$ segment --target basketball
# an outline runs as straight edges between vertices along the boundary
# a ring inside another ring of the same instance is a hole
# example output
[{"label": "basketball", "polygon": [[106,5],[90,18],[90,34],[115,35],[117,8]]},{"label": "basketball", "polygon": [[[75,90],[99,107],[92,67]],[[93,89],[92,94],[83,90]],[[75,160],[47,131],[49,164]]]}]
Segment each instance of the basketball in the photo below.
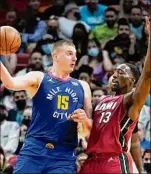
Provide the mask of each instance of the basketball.
[{"label": "basketball", "polygon": [[20,34],[15,28],[8,26],[3,26],[1,27],[0,28],[0,55],[9,55],[9,54],[17,52],[21,44],[21,39]]}]

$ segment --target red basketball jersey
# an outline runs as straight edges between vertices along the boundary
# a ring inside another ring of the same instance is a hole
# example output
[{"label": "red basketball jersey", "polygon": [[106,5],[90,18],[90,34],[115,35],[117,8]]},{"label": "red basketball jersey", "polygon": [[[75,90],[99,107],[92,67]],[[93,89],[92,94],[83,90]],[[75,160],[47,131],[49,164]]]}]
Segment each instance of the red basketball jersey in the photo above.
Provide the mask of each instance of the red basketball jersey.
[{"label": "red basketball jersey", "polygon": [[93,124],[91,132],[89,139],[88,147],[86,152],[87,154],[94,153],[113,153],[118,154],[120,153],[128,150],[128,141],[130,140],[133,130],[134,129],[137,122],[138,121],[133,121],[128,117],[126,116],[127,114],[124,109],[124,102],[123,104],[124,96],[122,95],[120,96],[105,96],[99,103],[96,107],[94,111]]}]

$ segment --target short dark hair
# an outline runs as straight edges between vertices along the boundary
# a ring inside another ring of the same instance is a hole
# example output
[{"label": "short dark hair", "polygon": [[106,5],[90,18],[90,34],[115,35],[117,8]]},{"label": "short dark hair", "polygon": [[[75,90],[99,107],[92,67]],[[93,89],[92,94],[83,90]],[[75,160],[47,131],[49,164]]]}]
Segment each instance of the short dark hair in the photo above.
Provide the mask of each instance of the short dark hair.
[{"label": "short dark hair", "polygon": [[105,11],[105,13],[111,11],[115,13],[117,15],[118,15],[118,11],[114,8],[112,7],[108,7]]},{"label": "short dark hair", "polygon": [[118,27],[121,25],[125,25],[129,26],[129,23],[127,19],[125,18],[120,18],[118,21]]},{"label": "short dark hair", "polygon": [[72,46],[75,47],[75,44],[74,46],[73,42],[65,40],[60,40],[56,42],[55,43],[53,47],[52,52],[52,53],[58,48],[63,46],[66,45]]},{"label": "short dark hair", "polygon": [[132,5],[131,11],[132,13],[132,9],[137,8],[135,9],[140,9],[140,10],[142,13],[142,9],[140,5],[134,5],[133,7]]},{"label": "short dark hair", "polygon": [[4,104],[0,104],[0,109],[5,110],[7,110]]},{"label": "short dark hair", "polygon": [[86,73],[90,76],[91,76],[93,72],[93,68],[89,67],[91,66],[86,65],[82,65],[78,70],[78,75],[80,75],[80,73]]},{"label": "short dark hair", "polygon": [[146,149],[143,154],[142,158],[144,158],[145,154],[147,153],[151,153],[151,149]]},{"label": "short dark hair", "polygon": [[13,91],[13,95],[15,95],[15,93],[19,92],[23,92],[27,95],[26,91],[24,90],[21,90],[17,91]]},{"label": "short dark hair", "polygon": [[136,68],[138,67],[130,63],[125,63],[130,69],[132,73],[132,74],[134,77],[136,81],[135,80],[135,85],[139,79],[140,75],[140,72],[138,68]]}]

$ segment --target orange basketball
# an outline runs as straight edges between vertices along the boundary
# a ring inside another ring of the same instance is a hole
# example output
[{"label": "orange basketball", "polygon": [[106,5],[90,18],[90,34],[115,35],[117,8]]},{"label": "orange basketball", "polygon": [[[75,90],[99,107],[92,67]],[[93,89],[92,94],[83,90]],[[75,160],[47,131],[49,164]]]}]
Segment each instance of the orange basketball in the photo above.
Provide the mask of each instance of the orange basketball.
[{"label": "orange basketball", "polygon": [[15,53],[19,48],[21,44],[21,39],[20,34],[15,28],[8,26],[4,26],[0,27],[0,55],[8,55],[12,53]]}]

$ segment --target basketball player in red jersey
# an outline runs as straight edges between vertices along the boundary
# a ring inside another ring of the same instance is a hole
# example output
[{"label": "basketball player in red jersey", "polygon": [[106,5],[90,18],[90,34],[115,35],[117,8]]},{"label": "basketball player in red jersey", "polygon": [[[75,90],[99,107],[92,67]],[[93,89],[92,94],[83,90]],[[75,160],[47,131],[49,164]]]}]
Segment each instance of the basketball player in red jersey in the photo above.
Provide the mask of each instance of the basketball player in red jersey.
[{"label": "basketball player in red jersey", "polygon": [[[139,73],[135,65],[129,64],[122,64],[117,67],[114,72],[112,76],[110,77],[108,86],[110,90],[111,94],[110,96],[105,96],[101,100],[97,105],[94,111],[93,121],[93,125],[91,131],[88,143],[88,147],[86,152],[89,157],[83,164],[79,173],[104,173],[102,174],[111,173],[122,173],[126,174],[129,173],[133,173],[132,160],[130,153],[128,151],[128,144],[131,138],[133,130],[138,120],[139,113],[147,98],[150,89],[151,67],[150,69],[151,61],[150,51],[151,53],[150,44],[150,23],[148,18],[146,16],[146,30],[149,35],[149,40],[148,49],[143,71],[142,72],[140,78],[139,77]],[[139,80],[134,91],[133,88],[139,78]]]}]

